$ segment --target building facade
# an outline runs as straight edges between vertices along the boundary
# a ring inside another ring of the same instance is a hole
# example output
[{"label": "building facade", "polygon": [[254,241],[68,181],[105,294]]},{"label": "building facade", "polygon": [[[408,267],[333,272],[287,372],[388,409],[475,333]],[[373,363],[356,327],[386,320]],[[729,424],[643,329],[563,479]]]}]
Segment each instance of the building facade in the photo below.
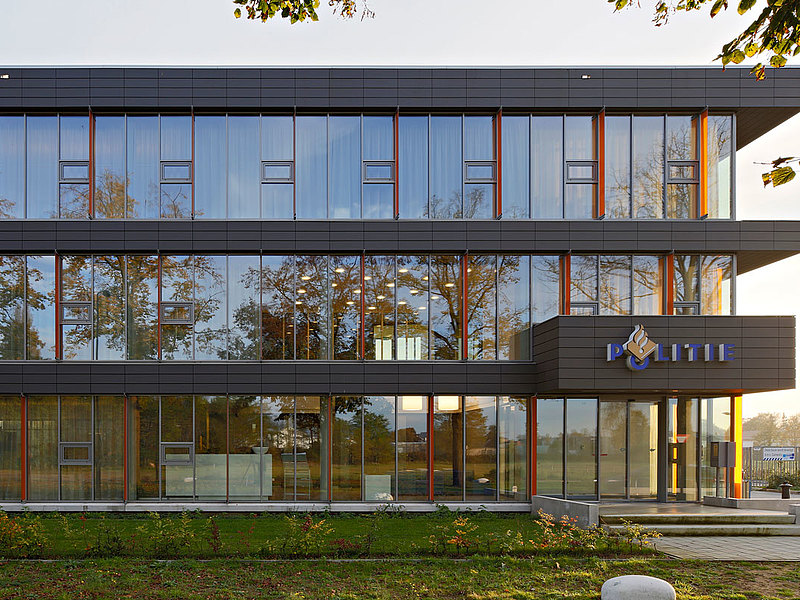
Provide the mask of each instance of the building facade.
[{"label": "building facade", "polygon": [[344,509],[394,502],[424,510],[440,503],[484,505],[496,510],[528,510],[533,494],[582,499],[697,501],[706,495],[741,495],[741,395],[795,386],[795,317],[736,315],[735,276],[800,252],[800,222],[735,221],[735,151],[800,111],[800,70],[782,69],[760,84],[738,69],[0,69],[0,505],[6,509],[75,507],[140,510],[179,505],[278,509],[331,506]]}]

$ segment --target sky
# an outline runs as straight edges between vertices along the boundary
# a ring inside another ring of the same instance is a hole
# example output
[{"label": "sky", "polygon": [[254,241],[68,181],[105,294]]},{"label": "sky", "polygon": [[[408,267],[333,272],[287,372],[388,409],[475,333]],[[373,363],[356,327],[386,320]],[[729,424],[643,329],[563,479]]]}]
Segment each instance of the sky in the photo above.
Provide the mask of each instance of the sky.
[{"label": "sky", "polygon": [[[59,65],[132,65],[393,66],[648,66],[653,65],[712,66],[721,46],[749,24],[750,17],[740,17],[733,8],[710,20],[707,10],[673,16],[667,26],[655,27],[651,23],[653,0],[641,0],[642,7],[617,12],[604,0],[525,0],[514,3],[489,2],[485,0],[369,0],[376,18],[346,20],[333,16],[325,0],[320,1],[320,22],[291,25],[283,20],[266,23],[234,19],[231,0],[77,0],[41,0],[35,3],[5,1],[0,9],[0,60],[4,66]],[[800,180],[777,189],[762,189],[759,161],[800,153],[800,114],[737,153],[737,219],[800,219]],[[737,280],[737,313],[742,314],[796,315],[800,290],[800,255],[744,275]],[[800,414],[800,392],[795,390],[744,396],[743,411],[744,418],[766,411]]]}]

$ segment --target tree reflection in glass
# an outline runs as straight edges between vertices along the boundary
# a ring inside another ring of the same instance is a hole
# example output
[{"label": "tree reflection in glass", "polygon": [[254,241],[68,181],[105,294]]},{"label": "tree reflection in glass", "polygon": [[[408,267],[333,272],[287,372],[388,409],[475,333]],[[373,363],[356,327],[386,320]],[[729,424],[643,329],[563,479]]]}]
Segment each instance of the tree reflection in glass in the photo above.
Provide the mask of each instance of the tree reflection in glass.
[{"label": "tree reflection in glass", "polygon": [[396,280],[395,275],[396,269],[394,256],[369,256],[364,256],[365,332],[365,358],[369,360],[394,360],[394,343],[395,303]]},{"label": "tree reflection in glass", "polygon": [[0,255],[0,360],[21,360],[25,358],[25,256],[16,256]]},{"label": "tree reflection in glass", "polygon": [[429,360],[428,328],[429,312],[428,300],[429,281],[428,256],[397,256],[397,360]]},{"label": "tree reflection in glass", "polygon": [[439,360],[459,360],[461,356],[461,326],[462,320],[461,300],[462,296],[461,271],[462,260],[460,256],[449,256],[435,255],[430,257],[430,315],[431,339],[433,358]]},{"label": "tree reflection in glass", "polygon": [[273,256],[263,255],[261,263],[261,360],[290,360],[294,358],[294,256]]},{"label": "tree reflection in glass", "polygon": [[360,357],[361,335],[360,331],[361,297],[361,261],[359,256],[335,256],[330,256],[330,285],[332,358],[336,360],[355,360]]}]

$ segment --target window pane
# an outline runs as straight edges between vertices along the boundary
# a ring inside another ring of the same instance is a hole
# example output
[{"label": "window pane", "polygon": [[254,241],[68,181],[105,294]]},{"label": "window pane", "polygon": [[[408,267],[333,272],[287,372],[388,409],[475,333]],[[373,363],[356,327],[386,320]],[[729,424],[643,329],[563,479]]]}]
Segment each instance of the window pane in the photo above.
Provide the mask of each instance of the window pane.
[{"label": "window pane", "polygon": [[655,315],[662,314],[663,277],[662,262],[658,256],[633,256],[633,313],[639,315]]},{"label": "window pane", "polygon": [[391,396],[366,396],[364,402],[364,501],[388,502],[395,500],[395,398]]},{"label": "window pane", "polygon": [[664,117],[651,117],[633,116],[633,218],[644,219],[663,218],[664,140]]},{"label": "window pane", "polygon": [[530,157],[530,117],[503,117],[502,121],[502,158],[503,202],[503,218],[512,219],[524,219],[530,217],[530,183],[529,179]]},{"label": "window pane", "polygon": [[261,336],[262,360],[290,360],[294,358],[294,256],[270,256],[264,255],[261,264]]},{"label": "window pane", "polygon": [[607,218],[615,219],[630,218],[631,185],[630,178],[631,174],[630,169],[631,160],[630,151],[630,129],[631,125],[630,117],[624,116],[611,116],[605,118],[605,208]]},{"label": "window pane", "polygon": [[228,218],[259,218],[260,203],[259,199],[261,175],[261,162],[259,158],[259,117],[232,116],[228,118]]},{"label": "window pane", "polygon": [[564,400],[537,398],[536,420],[537,447],[536,458],[537,462],[536,474],[537,482],[536,493],[542,495],[563,496],[563,470]]},{"label": "window pane", "polygon": [[170,161],[186,161],[191,160],[191,150],[192,118],[189,116],[161,116],[160,120],[161,126],[161,160]]},{"label": "window pane", "polygon": [[599,313],[610,315],[626,315],[631,314],[631,257],[619,255],[601,255],[599,259],[600,278],[599,283]]},{"label": "window pane", "polygon": [[86,116],[60,116],[60,159],[71,161],[89,161],[89,118]]},{"label": "window pane", "polygon": [[464,214],[465,218],[484,219],[491,219],[494,215],[494,202],[495,184],[467,184],[464,186],[465,198]]},{"label": "window pane", "polygon": [[394,218],[394,184],[379,184],[371,183],[362,185],[363,193],[363,219],[390,219]]},{"label": "window pane", "polygon": [[56,324],[55,305],[55,261],[54,256],[27,256],[27,360],[55,359]]},{"label": "window pane", "polygon": [[162,219],[168,219],[191,218],[191,184],[161,184],[161,201],[160,215]]},{"label": "window pane", "polygon": [[[125,305],[126,297],[124,285],[125,261],[125,256],[101,256],[94,256],[94,309],[95,313],[94,334],[94,347],[97,360],[123,360],[125,351]],[[131,294],[127,301],[135,303],[138,299]]]},{"label": "window pane", "polygon": [[567,497],[580,497],[591,498],[597,496],[596,457],[597,413],[597,399],[568,399],[566,403],[566,464],[565,473]]},{"label": "window pane", "polygon": [[463,500],[464,487],[463,464],[464,427],[462,407],[462,398],[458,396],[438,396],[434,398],[433,435],[433,486],[434,500],[452,500],[459,501]]},{"label": "window pane", "polygon": [[535,255],[531,257],[532,263],[532,323],[539,323],[559,314],[560,308],[560,258],[556,256],[543,256]]},{"label": "window pane", "polygon": [[89,184],[82,184],[70,183],[70,184],[59,184],[59,209],[58,214],[59,218],[82,219],[89,218]]},{"label": "window pane", "polygon": [[363,160],[393,160],[394,149],[393,146],[393,117],[389,116],[364,116],[362,120],[363,124]]},{"label": "window pane", "polygon": [[198,500],[218,501],[227,499],[227,438],[228,434],[227,413],[227,396],[197,396],[195,410],[195,493]]},{"label": "window pane", "polygon": [[27,396],[27,457],[26,462],[28,470],[27,479],[27,500],[57,500],[59,491],[58,460],[58,399],[54,396]]},{"label": "window pane", "polygon": [[331,218],[354,219],[360,218],[361,210],[360,188],[361,178],[360,117],[329,117],[329,153],[331,164],[329,176],[330,180],[330,209],[329,214]]},{"label": "window pane", "polygon": [[530,256],[499,256],[498,283],[498,358],[506,360],[530,360],[531,337],[530,300],[531,285],[530,278]]},{"label": "window pane", "polygon": [[297,117],[296,122],[296,212],[297,218],[306,219],[324,219],[328,217],[327,206],[327,152],[328,148],[327,137],[327,117]]},{"label": "window pane", "polygon": [[428,290],[429,284],[428,261],[427,256],[398,256],[397,261],[397,318],[398,322],[397,343],[397,360],[428,360],[429,356],[428,337]]},{"label": "window pane", "polygon": [[88,168],[88,164],[62,164],[61,177],[65,180],[88,180],[89,176]]},{"label": "window pane", "polygon": [[494,167],[492,164],[480,163],[475,164],[466,164],[466,177],[469,181],[473,179],[480,180],[492,180],[495,178],[494,173]]},{"label": "window pane", "polygon": [[195,218],[220,219],[226,217],[226,190],[227,168],[226,135],[226,118],[221,116],[195,117]]},{"label": "window pane", "polygon": [[430,323],[433,358],[439,360],[461,360],[461,305],[462,298],[461,271],[461,256],[432,256],[430,260]]},{"label": "window pane", "polygon": [[0,116],[0,175],[0,218],[23,218],[25,209],[25,150],[24,117],[12,117]]},{"label": "window pane", "polygon": [[428,500],[428,396],[423,396],[398,396],[397,427],[398,499],[402,501],[411,500]]},{"label": "window pane", "polygon": [[323,360],[328,358],[328,315],[327,284],[328,256],[296,256],[295,300],[295,328],[296,360]]},{"label": "window pane", "polygon": [[[126,178],[125,155],[125,117],[96,117],[95,122],[94,166],[95,170],[93,205],[96,218],[122,218],[126,215],[125,198]],[[130,211],[132,216],[137,216],[141,202],[136,208]],[[136,188],[141,195],[141,186]],[[134,168],[141,168],[134,164]]]},{"label": "window pane", "polygon": [[227,285],[228,277],[225,256],[195,256],[194,266],[195,282],[195,308],[194,312],[195,326],[195,360],[228,360],[227,349]]},{"label": "window pane", "polygon": [[528,501],[527,486],[527,411],[528,397],[499,397],[498,424],[499,448],[499,499],[510,501]]},{"label": "window pane", "polygon": [[360,345],[361,336],[360,331],[361,295],[361,262],[358,256],[330,256],[330,291],[332,334],[332,359],[354,360],[360,357]]},{"label": "window pane", "polygon": [[400,217],[408,219],[420,219],[429,217],[428,206],[428,117],[399,117],[399,163],[403,167],[399,168]]},{"label": "window pane", "polygon": [[565,160],[569,161],[574,160],[592,160],[596,158],[595,117],[589,116],[567,116],[564,123],[565,149]]},{"label": "window pane", "polygon": [[497,279],[496,256],[492,255],[469,255],[468,259],[467,272],[467,331],[468,337],[467,358],[473,360],[497,360],[496,329]]},{"label": "window pane", "polygon": [[131,396],[128,401],[129,411],[128,421],[129,433],[128,439],[129,483],[129,492],[132,500],[159,498],[159,401],[157,397],[149,396]]},{"label": "window pane", "polygon": [[[697,160],[697,118],[689,116],[667,116],[667,128],[666,151],[668,160]],[[697,184],[669,184],[667,188],[667,218],[691,219],[697,217]],[[695,169],[688,167],[682,167],[676,176],[684,178],[690,178],[695,174],[687,172]],[[670,176],[674,177],[675,167],[670,167]]]},{"label": "window pane", "polygon": [[393,180],[393,163],[369,163],[365,165],[365,180]]},{"label": "window pane", "polygon": [[571,303],[588,302],[598,302],[598,297],[597,288],[598,284],[597,271],[597,263],[598,257],[590,255],[571,255],[571,268],[570,299]]},{"label": "window pane", "polygon": [[291,163],[267,163],[262,165],[262,175],[264,179],[271,180],[283,180],[292,181],[292,167]]},{"label": "window pane", "polygon": [[563,192],[562,188],[564,161],[563,154],[562,117],[531,117],[531,179],[533,218],[540,219],[561,219],[563,215]]},{"label": "window pane", "polygon": [[124,414],[124,399],[120,396],[97,396],[95,400],[95,408],[94,417],[95,421],[94,442],[94,484],[95,500],[122,500],[124,488],[124,442],[125,436],[119,434],[123,430]]},{"label": "window pane", "polygon": [[[92,439],[92,398],[88,396],[62,396],[60,404],[60,442],[85,442],[90,443]],[[60,475],[60,499],[65,500],[91,500],[92,490],[92,470],[90,465],[62,465]],[[90,455],[88,446],[80,448],[73,448],[71,453],[65,450],[64,454],[66,459],[79,460],[88,460]]]},{"label": "window pane", "polygon": [[3,475],[0,479],[0,500],[9,501],[17,501],[21,499],[21,438],[21,400],[19,396],[3,395],[0,399],[0,471]]},{"label": "window pane", "polygon": [[702,314],[719,315],[732,315],[732,287],[731,283],[732,277],[732,258],[728,256],[703,256],[702,261],[701,275],[702,303]]},{"label": "window pane", "polygon": [[[192,256],[176,256],[162,256],[161,263],[162,302],[172,302],[189,303],[194,301],[194,260]],[[166,360],[193,360],[193,332],[194,326],[190,324],[170,324],[162,322],[161,329],[161,357]],[[199,320],[199,315],[195,313],[195,321]]]},{"label": "window pane", "polygon": [[362,398],[357,396],[335,396],[330,399],[333,404],[332,443],[332,500],[345,500],[356,501],[361,500],[362,427]]},{"label": "window pane", "polygon": [[566,191],[564,211],[564,218],[571,219],[590,219],[593,215],[594,200],[597,186],[594,184],[567,184]]},{"label": "window pane", "polygon": [[466,486],[465,501],[495,501],[497,492],[497,415],[496,398],[492,396],[469,397],[465,397],[465,459],[466,465],[465,476]]},{"label": "window pane", "polygon": [[732,116],[715,116],[711,115],[708,120],[708,218],[722,218],[729,219],[731,215],[731,201],[733,153],[732,134]]},{"label": "window pane", "polygon": [[394,360],[395,289],[396,284],[395,273],[395,256],[368,256],[364,256],[365,330],[366,339],[365,343],[366,359],[377,360]]},{"label": "window pane", "polygon": [[328,499],[328,474],[327,470],[328,460],[327,452],[328,442],[327,406],[320,396],[297,396],[296,401],[295,460],[295,500],[302,501],[316,501]]},{"label": "window pane", "polygon": [[436,219],[462,218],[462,122],[461,117],[449,117],[435,116],[430,118],[430,217]]},{"label": "window pane", "polygon": [[162,164],[162,180],[186,180],[191,179],[191,168],[189,164],[183,163]]},{"label": "window pane", "polygon": [[494,160],[494,116],[464,116],[464,123],[465,138],[464,143],[464,160]]},{"label": "window pane", "polygon": [[584,164],[568,164],[568,179],[573,180],[594,180],[594,169],[592,165]]},{"label": "window pane", "polygon": [[159,140],[158,117],[144,116],[136,116],[127,118],[127,193],[128,197],[127,214],[129,218],[156,219],[160,217],[159,200]]},{"label": "window pane", "polygon": [[229,498],[233,501],[259,501],[261,493],[262,485],[270,492],[272,481],[272,455],[261,441],[261,402],[258,396],[229,396],[229,405],[228,488]]},{"label": "window pane", "polygon": [[161,396],[161,443],[168,442],[180,443],[180,446],[170,448],[165,454],[175,463],[182,462],[187,464],[161,464],[161,494],[163,499],[191,499],[194,494],[195,473],[189,449],[194,443],[193,402],[193,396]]},{"label": "window pane", "polygon": [[266,219],[294,219],[294,184],[284,184],[266,183],[261,185],[261,218]]},{"label": "window pane", "polygon": [[293,118],[290,116],[263,116],[261,119],[261,160],[293,160]]},{"label": "window pane", "polygon": [[[61,300],[91,302],[93,296],[92,275],[92,257],[86,256],[66,256],[61,259]],[[62,357],[66,360],[90,360],[92,347],[92,324],[86,325],[62,325]]]},{"label": "window pane", "polygon": [[260,260],[258,256],[242,256],[230,255],[228,259],[228,273],[227,282],[228,304],[228,360],[259,360]]},{"label": "window pane", "polygon": [[58,218],[58,117],[27,117],[27,218]]},{"label": "window pane", "polygon": [[288,396],[262,397],[261,422],[263,439],[261,449],[263,453],[264,469],[263,500],[294,500],[294,439],[295,435],[294,416],[294,397]]},{"label": "window pane", "polygon": [[700,300],[699,286],[700,260],[700,256],[688,256],[674,255],[674,282],[675,302],[695,302],[699,304]]},{"label": "window pane", "polygon": [[0,297],[2,301],[0,305],[0,360],[21,360],[25,358],[25,279],[25,256],[0,256]]},{"label": "window pane", "polygon": [[126,317],[128,332],[128,360],[158,359],[158,289],[158,256],[140,256],[132,255],[127,257],[127,296]]}]

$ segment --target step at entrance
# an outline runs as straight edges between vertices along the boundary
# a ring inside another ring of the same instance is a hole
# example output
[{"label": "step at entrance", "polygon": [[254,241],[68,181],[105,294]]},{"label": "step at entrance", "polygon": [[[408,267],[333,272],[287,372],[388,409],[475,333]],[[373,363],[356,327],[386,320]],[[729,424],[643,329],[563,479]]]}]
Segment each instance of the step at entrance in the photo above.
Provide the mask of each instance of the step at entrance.
[{"label": "step at entrance", "polygon": [[614,532],[624,532],[626,522],[641,525],[654,530],[665,536],[741,536],[800,535],[800,524],[795,524],[795,515],[774,511],[744,510],[735,509],[710,511],[704,507],[695,511],[688,507],[683,510],[675,512],[647,511],[640,512],[615,510],[606,512],[600,509],[600,522],[608,530]]}]

